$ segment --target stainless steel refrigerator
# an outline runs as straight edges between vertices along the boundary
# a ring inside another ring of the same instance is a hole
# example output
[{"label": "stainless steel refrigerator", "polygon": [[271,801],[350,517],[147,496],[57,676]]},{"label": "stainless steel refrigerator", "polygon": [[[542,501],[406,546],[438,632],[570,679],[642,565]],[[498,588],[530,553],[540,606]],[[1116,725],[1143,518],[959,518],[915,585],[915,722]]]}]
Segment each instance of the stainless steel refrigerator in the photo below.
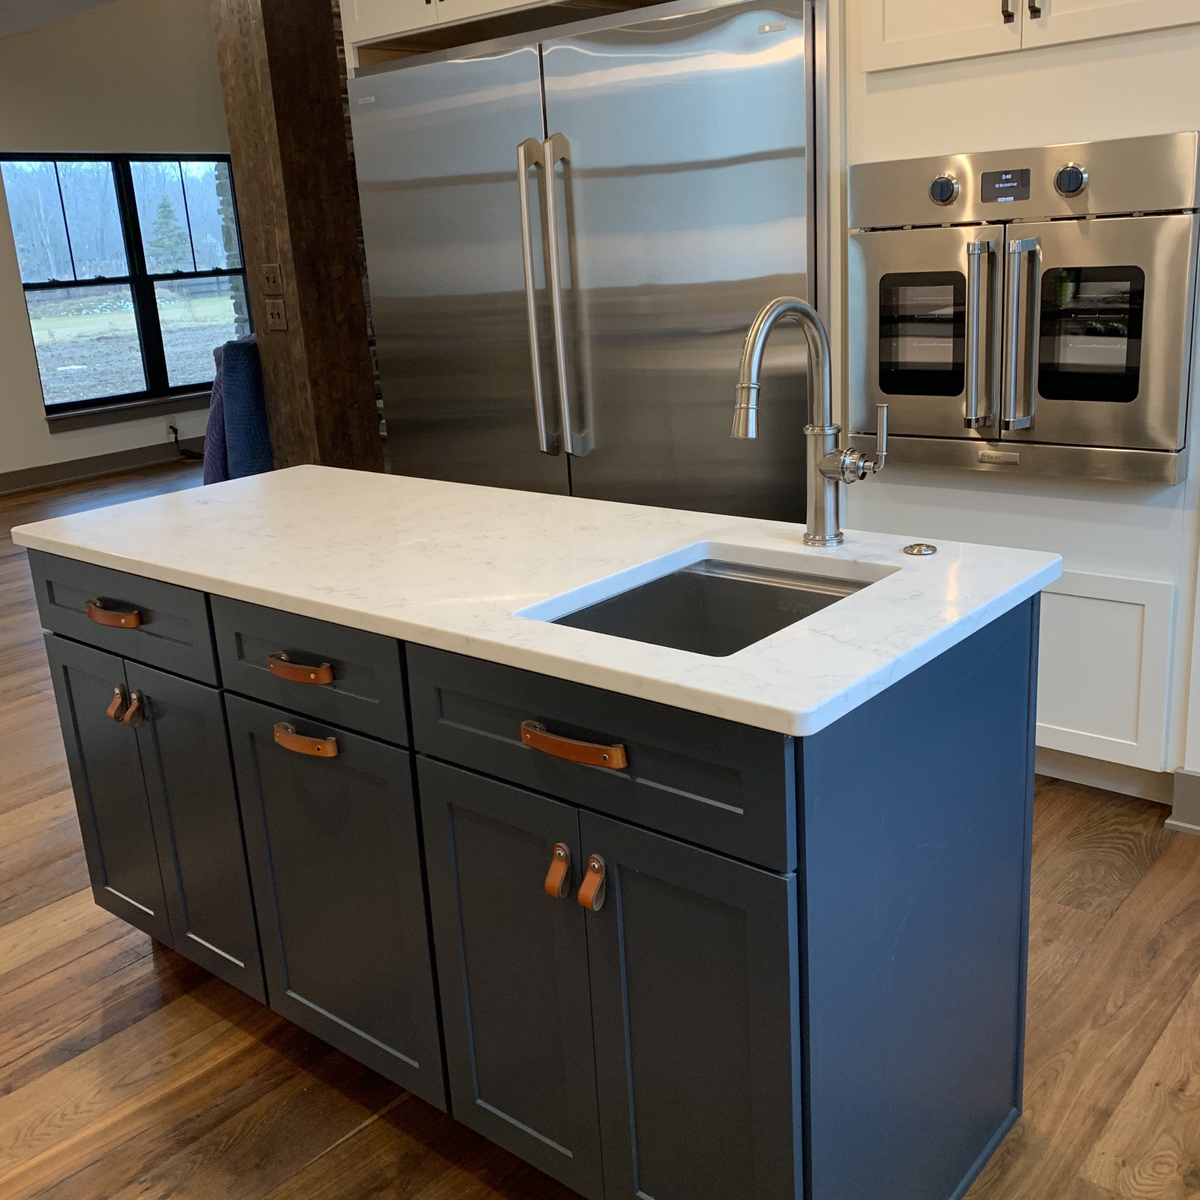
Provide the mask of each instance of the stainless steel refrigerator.
[{"label": "stainless steel refrigerator", "polygon": [[761,305],[781,294],[809,296],[814,255],[811,20],[808,0],[780,4],[667,5],[472,48],[416,58],[361,73],[351,81],[351,107],[386,424],[388,470],[398,473],[658,505],[797,520],[804,517],[805,349],[800,331],[789,327],[772,339],[765,373],[760,439],[734,442],[729,435],[740,350],[746,328]]}]

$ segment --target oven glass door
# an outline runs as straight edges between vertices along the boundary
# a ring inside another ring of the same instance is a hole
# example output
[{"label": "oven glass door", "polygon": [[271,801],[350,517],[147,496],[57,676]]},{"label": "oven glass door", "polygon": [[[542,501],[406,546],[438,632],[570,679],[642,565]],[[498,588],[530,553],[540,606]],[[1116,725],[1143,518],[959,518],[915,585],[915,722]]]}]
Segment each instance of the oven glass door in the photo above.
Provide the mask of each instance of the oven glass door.
[{"label": "oven glass door", "polygon": [[[866,232],[850,236],[852,429],[856,432],[873,432],[876,403],[888,403],[890,432],[901,436],[984,437],[996,434],[993,375],[1000,277],[1002,226]],[[988,247],[982,252],[970,250],[973,243]]]},{"label": "oven glass door", "polygon": [[1028,287],[1018,300],[1005,335],[1012,337],[1013,315],[1040,290],[1040,307],[1021,326],[1014,361],[1020,359],[1021,392],[1035,392],[1031,413],[1026,393],[1017,400],[1016,410],[1031,417],[1027,428],[1004,430],[1005,439],[1063,444],[1175,451],[1184,445],[1187,381],[1190,361],[1195,273],[1197,218],[1191,214],[1013,225],[1010,237],[1037,240],[1041,288]]}]

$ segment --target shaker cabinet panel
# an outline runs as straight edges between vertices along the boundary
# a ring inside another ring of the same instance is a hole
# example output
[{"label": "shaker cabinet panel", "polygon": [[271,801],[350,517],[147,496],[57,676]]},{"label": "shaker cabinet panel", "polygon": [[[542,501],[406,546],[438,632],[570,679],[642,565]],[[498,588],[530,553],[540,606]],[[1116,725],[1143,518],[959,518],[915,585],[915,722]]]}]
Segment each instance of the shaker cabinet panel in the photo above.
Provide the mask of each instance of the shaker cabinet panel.
[{"label": "shaker cabinet panel", "polygon": [[[1025,0],[858,0],[862,68],[865,72],[991,54],[1020,49]],[[1011,13],[1011,19],[1005,20],[1005,12]]]},{"label": "shaker cabinet panel", "polygon": [[1023,46],[1027,48],[1124,34],[1200,22],[1200,9],[1194,0],[1040,0],[1040,16],[1035,18],[1027,12],[1024,23]]},{"label": "shaker cabinet panel", "polygon": [[215,636],[225,688],[232,691],[364,734],[407,745],[407,714],[399,642],[393,638],[214,595],[211,599]]},{"label": "shaker cabinet panel", "polygon": [[[271,1006],[284,1016],[439,1107],[445,1108],[445,1093],[409,755],[406,751],[231,695],[227,707]],[[336,756],[316,757],[275,742],[277,728],[286,725],[300,738],[320,738],[327,750],[336,741]]]},{"label": "shaker cabinet panel", "polygon": [[[593,1200],[602,1194],[584,911],[574,900],[580,880],[577,811],[571,806],[431,760],[418,759],[418,774],[452,1105],[456,1118]],[[561,895],[548,895],[544,884],[558,844],[568,848],[569,864]]]},{"label": "shaker cabinet panel", "polygon": [[145,715],[137,730],[146,788],[159,832],[159,859],[175,949],[262,1002],[266,999],[240,819],[220,692],[131,662],[125,667],[129,688],[138,694]]},{"label": "shaker cabinet panel", "polygon": [[219,684],[207,596],[199,591],[31,549],[29,559],[41,622],[45,629],[123,656],[214,685]]},{"label": "shaker cabinet panel", "polygon": [[97,904],[168,945],[172,940],[151,812],[147,798],[135,729],[107,715],[116,691],[126,691],[125,664],[121,658],[49,634],[45,641],[92,888]]},{"label": "shaker cabinet panel", "polygon": [[583,812],[580,819],[582,855],[601,857],[606,867],[605,897],[599,910],[588,914],[588,941],[607,1200],[652,1196],[657,1200],[779,1200],[802,1195],[797,913],[796,877],[775,875],[622,823]]}]

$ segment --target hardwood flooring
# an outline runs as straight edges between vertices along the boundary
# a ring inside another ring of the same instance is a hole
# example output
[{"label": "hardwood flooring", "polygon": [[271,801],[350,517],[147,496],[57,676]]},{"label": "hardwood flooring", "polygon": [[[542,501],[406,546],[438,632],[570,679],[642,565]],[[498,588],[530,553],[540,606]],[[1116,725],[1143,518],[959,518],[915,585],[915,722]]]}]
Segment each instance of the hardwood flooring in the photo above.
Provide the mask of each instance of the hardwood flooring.
[{"label": "hardwood flooring", "polygon": [[[12,524],[199,484],[198,468],[170,466],[0,499],[0,1198],[18,1200],[570,1200],[574,1194],[92,905],[27,566],[7,536]],[[968,1200],[1183,1200],[1200,1197],[1200,839],[1165,832],[1160,806],[1061,782],[1040,779],[1036,809],[1025,1114],[968,1195]]]}]

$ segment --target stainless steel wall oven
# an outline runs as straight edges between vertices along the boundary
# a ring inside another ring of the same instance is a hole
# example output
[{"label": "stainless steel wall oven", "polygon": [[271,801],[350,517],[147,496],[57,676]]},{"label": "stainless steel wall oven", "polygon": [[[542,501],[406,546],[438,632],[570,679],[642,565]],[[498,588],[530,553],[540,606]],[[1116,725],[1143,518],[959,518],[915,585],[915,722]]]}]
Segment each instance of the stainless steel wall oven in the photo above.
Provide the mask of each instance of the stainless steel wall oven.
[{"label": "stainless steel wall oven", "polygon": [[1198,222],[1198,134],[1182,134],[854,166],[849,173],[850,423],[853,444],[868,448],[876,402],[889,403],[892,460],[901,462],[1173,484],[1185,478],[1187,401],[1194,328]]}]

